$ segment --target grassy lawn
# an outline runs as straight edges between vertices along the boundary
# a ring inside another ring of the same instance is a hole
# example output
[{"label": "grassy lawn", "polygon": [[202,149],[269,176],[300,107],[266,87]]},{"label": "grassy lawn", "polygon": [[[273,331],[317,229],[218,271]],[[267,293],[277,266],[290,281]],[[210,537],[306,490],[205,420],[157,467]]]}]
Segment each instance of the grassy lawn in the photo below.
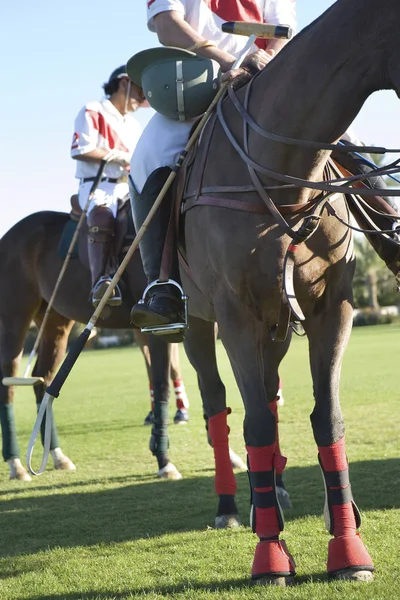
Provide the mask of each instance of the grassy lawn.
[{"label": "grassy lawn", "polygon": [[[178,482],[156,481],[156,462],[148,450],[150,430],[142,426],[149,404],[144,365],[137,349],[131,348],[86,352],[80,357],[54,405],[62,450],[77,464],[77,472],[47,471],[31,483],[9,482],[6,464],[0,472],[0,600],[56,600],[148,598],[305,599],[329,600],[333,598],[386,600],[400,598],[400,460],[399,395],[397,378],[400,327],[394,326],[355,328],[344,361],[341,390],[353,493],[363,516],[362,536],[375,562],[376,574],[372,584],[329,583],[325,574],[328,539],[322,518],[323,488],[309,418],[313,403],[306,340],[295,338],[281,369],[284,386],[285,405],[280,412],[280,430],[283,453],[289,458],[284,477],[294,505],[287,513],[284,537],[297,563],[297,585],[286,589],[251,587],[249,577],[256,539],[248,527],[249,491],[246,472],[238,473],[238,504],[245,526],[237,530],[217,531],[212,528],[217,504],[213,488],[213,456],[206,442],[200,399],[193,370],[181,352],[185,384],[191,401],[189,425],[170,427],[170,456],[184,477]],[[218,346],[219,367],[228,391],[232,448],[244,458],[242,431],[242,404],[222,345]],[[32,390],[19,388],[16,395],[16,415],[21,453],[25,453],[36,414]],[[40,447],[36,447],[36,467],[40,459]],[[170,417],[176,408],[171,402]]]}]

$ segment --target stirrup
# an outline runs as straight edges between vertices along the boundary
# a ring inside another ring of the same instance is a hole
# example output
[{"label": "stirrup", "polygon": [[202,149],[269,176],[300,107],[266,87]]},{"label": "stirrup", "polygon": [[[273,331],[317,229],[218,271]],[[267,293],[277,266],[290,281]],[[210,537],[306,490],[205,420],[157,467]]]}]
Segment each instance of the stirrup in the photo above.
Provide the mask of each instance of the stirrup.
[{"label": "stirrup", "polygon": [[182,322],[178,323],[173,323],[157,326],[148,326],[140,328],[142,333],[150,333],[154,335],[161,335],[174,334],[188,330],[188,296],[186,296],[183,289],[179,283],[171,279],[167,279],[169,280],[161,282],[158,280],[151,282],[145,289],[141,298],[137,304],[145,304],[147,295],[150,290],[158,286],[173,285],[179,289],[181,296],[180,298],[183,303],[184,309],[184,317]]},{"label": "stirrup", "polygon": [[[114,295],[109,298],[106,304],[111,307],[120,306],[122,303],[122,297],[120,289],[118,283],[114,288]],[[97,289],[105,282],[111,282],[111,278],[103,276],[97,282],[94,286],[92,290],[92,303],[95,308],[100,304],[102,298],[94,298],[94,294]]]}]

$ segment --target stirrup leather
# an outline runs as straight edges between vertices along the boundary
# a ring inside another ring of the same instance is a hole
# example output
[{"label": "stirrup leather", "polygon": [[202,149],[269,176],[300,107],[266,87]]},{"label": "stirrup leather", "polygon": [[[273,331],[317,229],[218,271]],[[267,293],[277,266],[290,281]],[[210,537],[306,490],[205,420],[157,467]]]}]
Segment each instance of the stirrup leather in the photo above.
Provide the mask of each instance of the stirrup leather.
[{"label": "stirrup leather", "polygon": [[144,290],[141,300],[139,300],[138,304],[145,304],[148,292],[152,289],[158,286],[173,285],[179,289],[181,295],[180,300],[182,301],[184,308],[184,317],[182,322],[178,323],[173,323],[157,326],[147,326],[141,328],[141,332],[157,335],[175,334],[188,329],[188,296],[186,296],[183,289],[179,283],[169,278],[167,281],[161,281],[157,280],[150,283]]}]

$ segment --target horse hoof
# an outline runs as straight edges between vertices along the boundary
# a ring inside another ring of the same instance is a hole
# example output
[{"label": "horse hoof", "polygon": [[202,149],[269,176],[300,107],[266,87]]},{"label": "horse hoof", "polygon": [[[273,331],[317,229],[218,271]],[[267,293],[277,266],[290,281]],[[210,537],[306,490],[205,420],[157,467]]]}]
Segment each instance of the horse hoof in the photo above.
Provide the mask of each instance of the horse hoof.
[{"label": "horse hoof", "polygon": [[182,479],[182,476],[175,466],[171,463],[168,463],[168,464],[157,472],[157,477],[162,478],[160,479],[178,480]]},{"label": "horse hoof", "polygon": [[232,468],[237,469],[247,470],[247,466],[244,462],[233,450],[229,448],[229,455],[232,467]]},{"label": "horse hoof", "polygon": [[254,585],[264,586],[271,585],[283,587],[290,586],[294,584],[294,576],[281,576],[267,575],[252,581]]},{"label": "horse hoof", "polygon": [[143,424],[145,426],[152,425],[154,421],[154,416],[152,411],[150,411],[146,417]]},{"label": "horse hoof", "polygon": [[64,455],[64,456],[57,458],[54,462],[54,468],[58,470],[76,471],[76,467],[74,464],[68,457]]},{"label": "horse hoof", "polygon": [[363,570],[345,569],[329,576],[331,580],[342,580],[360,582],[369,582],[373,580],[373,572],[369,570]]},{"label": "horse hoof", "polygon": [[239,514],[233,515],[224,515],[216,516],[215,521],[215,529],[220,529],[233,528],[240,527],[242,523]]},{"label": "horse hoof", "polygon": [[278,499],[280,505],[283,510],[290,509],[292,508],[292,505],[289,494],[286,489],[279,486],[276,486],[276,491]]},{"label": "horse hoof", "polygon": [[187,424],[189,420],[189,414],[187,409],[178,409],[175,414],[174,419],[174,424],[179,425],[183,424]]},{"label": "horse hoof", "polygon": [[10,469],[10,480],[28,481],[32,481],[31,477],[21,463],[20,459],[10,459],[8,462]]}]

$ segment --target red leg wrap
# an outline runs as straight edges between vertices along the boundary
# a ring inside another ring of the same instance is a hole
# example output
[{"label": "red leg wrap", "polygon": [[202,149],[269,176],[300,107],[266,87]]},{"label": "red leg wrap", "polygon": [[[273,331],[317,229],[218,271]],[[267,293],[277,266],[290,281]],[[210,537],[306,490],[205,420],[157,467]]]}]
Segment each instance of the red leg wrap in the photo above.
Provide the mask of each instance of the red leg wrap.
[{"label": "red leg wrap", "polygon": [[373,562],[358,533],[356,535],[336,537],[330,540],[328,548],[328,557],[327,570],[329,574],[345,569],[354,568],[373,571],[374,569]]},{"label": "red leg wrap", "polygon": [[271,541],[260,541],[256,547],[252,569],[252,579],[257,579],[265,575],[287,576],[295,574],[295,563],[287,548],[286,544],[284,540],[273,540]]},{"label": "red leg wrap", "polygon": [[208,419],[208,432],[213,446],[215,462],[215,488],[217,495],[235,495],[237,488],[236,480],[233,471],[229,455],[229,442],[228,440],[229,428],[227,424],[227,409]]},{"label": "red leg wrap", "polygon": [[[255,512],[255,532],[259,538],[271,538],[279,535],[283,527],[281,527],[276,507],[262,508],[254,505],[253,509]],[[249,469],[251,473],[260,472],[271,472],[275,464],[275,460],[284,457],[277,457],[275,453],[275,443],[269,446],[257,447],[246,447],[248,453],[249,463]],[[267,493],[272,491],[273,487],[265,487],[259,488],[255,487],[253,492]]]},{"label": "red leg wrap", "polygon": [[154,393],[152,383],[150,383],[149,386],[150,391],[151,407],[152,412],[154,412]]},{"label": "red leg wrap", "polygon": [[[330,446],[318,448],[321,461],[323,467],[326,472],[344,471],[348,469],[348,464],[345,449],[345,439],[344,437]],[[333,533],[334,537],[343,536],[354,536],[357,530],[353,506],[351,502],[344,504],[332,507],[334,528]]]},{"label": "red leg wrap", "polygon": [[318,447],[319,452],[321,460],[324,470],[328,472],[335,471],[339,471],[344,470],[348,468],[348,463],[345,451],[345,436],[335,443],[325,447]]},{"label": "red leg wrap", "polygon": [[[333,531],[334,539],[330,540],[328,548],[328,557],[327,570],[330,574],[347,569],[368,570],[373,570],[373,563],[360,537],[356,532],[357,526],[355,512],[356,508],[352,501],[341,504],[332,502],[330,509],[333,520]],[[335,480],[340,481],[340,477],[345,470],[347,478],[348,463],[345,451],[345,437],[330,446],[318,448],[321,463],[325,474],[326,482]],[[327,486],[328,492],[328,497],[338,491],[343,494],[350,489],[348,484],[341,486]]]},{"label": "red leg wrap", "polygon": [[340,506],[333,506],[332,509],[333,514],[334,530],[333,534],[335,537],[344,536],[351,536],[356,534],[356,522],[352,503],[348,503]]},{"label": "red leg wrap", "polygon": [[177,409],[186,410],[189,408],[189,402],[187,397],[185,388],[182,379],[178,379],[173,381]]}]

